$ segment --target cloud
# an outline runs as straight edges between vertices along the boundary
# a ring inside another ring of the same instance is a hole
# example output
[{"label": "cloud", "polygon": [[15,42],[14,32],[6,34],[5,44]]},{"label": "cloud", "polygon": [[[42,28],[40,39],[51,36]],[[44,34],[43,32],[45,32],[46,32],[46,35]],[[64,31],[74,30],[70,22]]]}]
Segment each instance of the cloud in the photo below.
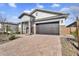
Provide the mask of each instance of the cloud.
[{"label": "cloud", "polygon": [[[16,23],[21,22],[20,18],[19,20],[18,17],[14,15],[15,16],[11,16],[13,17],[9,20],[12,22]],[[15,21],[14,22],[14,20],[15,20]]]},{"label": "cloud", "polygon": [[40,9],[44,8],[44,6],[40,4],[36,4],[36,8],[42,8]]},{"label": "cloud", "polygon": [[23,12],[28,13],[32,12],[29,10],[24,10]]},{"label": "cloud", "polygon": [[59,11],[62,12],[69,13],[75,15],[75,16],[79,16],[79,7],[77,6],[72,6],[64,8],[63,8]]},{"label": "cloud", "polygon": [[16,8],[16,4],[14,3],[11,3],[7,4],[11,7],[12,7]]},{"label": "cloud", "polygon": [[40,4],[35,4],[37,5],[33,8],[29,10],[27,9],[26,8],[23,12],[27,13],[31,13],[34,9],[43,9],[44,7],[44,6]]},{"label": "cloud", "polygon": [[70,8],[74,10],[79,10],[79,6],[71,6]]},{"label": "cloud", "polygon": [[68,8],[63,8],[59,11],[65,12],[63,11],[68,11],[70,9]]},{"label": "cloud", "polygon": [[7,15],[7,22],[11,22],[16,23],[20,22],[20,21],[17,16],[14,15],[10,16],[12,15]]},{"label": "cloud", "polygon": [[69,13],[69,15],[65,22],[66,25],[73,23],[76,19],[77,16],[79,16],[79,7],[77,6],[69,6],[71,7],[67,7],[60,9],[60,12]]},{"label": "cloud", "polygon": [[57,3],[53,4],[52,3],[51,7],[60,7],[60,4],[55,4]]},{"label": "cloud", "polygon": [[23,12],[31,14],[30,13],[36,8],[32,8],[34,9],[28,10],[27,9],[23,11]]},{"label": "cloud", "polygon": [[18,19],[17,16],[12,16],[12,19]]}]

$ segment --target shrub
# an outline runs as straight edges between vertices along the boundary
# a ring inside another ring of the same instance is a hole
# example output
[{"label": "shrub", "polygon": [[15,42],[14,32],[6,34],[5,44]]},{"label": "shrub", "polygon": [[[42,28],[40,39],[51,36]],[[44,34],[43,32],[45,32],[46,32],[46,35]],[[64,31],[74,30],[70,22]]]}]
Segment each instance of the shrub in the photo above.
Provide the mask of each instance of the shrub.
[{"label": "shrub", "polygon": [[77,36],[77,31],[75,31],[71,33],[76,39]]},{"label": "shrub", "polygon": [[16,32],[16,34],[20,34],[20,32]]},{"label": "shrub", "polygon": [[7,32],[4,32],[4,34],[7,34]]},{"label": "shrub", "polygon": [[9,38],[9,40],[14,40],[16,38],[15,35],[12,34]]},{"label": "shrub", "polygon": [[4,32],[4,34],[8,34],[9,36],[9,33],[8,32]]}]

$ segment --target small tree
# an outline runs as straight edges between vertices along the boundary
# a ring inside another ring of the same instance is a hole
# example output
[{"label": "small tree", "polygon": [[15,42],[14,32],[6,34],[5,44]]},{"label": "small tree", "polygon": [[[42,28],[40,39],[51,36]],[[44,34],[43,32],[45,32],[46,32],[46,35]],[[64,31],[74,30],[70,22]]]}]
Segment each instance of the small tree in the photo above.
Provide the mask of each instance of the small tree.
[{"label": "small tree", "polygon": [[2,24],[3,31],[5,32],[5,27],[6,17],[2,14],[0,14],[0,21]]},{"label": "small tree", "polygon": [[9,27],[7,24],[6,29],[7,34],[9,31],[11,31],[10,25]]},{"label": "small tree", "polygon": [[76,34],[77,36],[76,35],[78,42],[78,50],[79,48],[79,20],[77,16],[76,21],[77,21],[76,26]]}]

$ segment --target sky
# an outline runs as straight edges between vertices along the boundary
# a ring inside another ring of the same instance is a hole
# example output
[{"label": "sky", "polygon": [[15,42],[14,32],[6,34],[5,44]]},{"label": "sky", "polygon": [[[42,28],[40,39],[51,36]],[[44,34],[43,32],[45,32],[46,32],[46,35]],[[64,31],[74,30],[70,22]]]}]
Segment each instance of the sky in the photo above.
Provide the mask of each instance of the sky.
[{"label": "sky", "polygon": [[75,17],[79,16],[79,3],[0,3],[0,14],[5,16],[6,17],[8,22],[12,22],[16,23],[21,21],[21,20],[17,18],[21,15],[21,13],[25,12],[30,13],[32,11],[37,8],[49,10],[55,12],[53,11],[58,12],[69,13],[69,15],[66,21],[65,22],[66,26],[67,25],[75,21],[76,20]]}]

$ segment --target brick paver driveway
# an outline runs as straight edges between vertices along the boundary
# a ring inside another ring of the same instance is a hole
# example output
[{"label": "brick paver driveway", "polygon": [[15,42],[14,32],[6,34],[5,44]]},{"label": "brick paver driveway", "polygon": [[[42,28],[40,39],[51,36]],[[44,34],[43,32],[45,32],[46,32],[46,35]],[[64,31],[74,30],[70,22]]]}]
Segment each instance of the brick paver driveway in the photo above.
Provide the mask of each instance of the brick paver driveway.
[{"label": "brick paver driveway", "polygon": [[13,56],[35,56],[33,55],[38,56],[42,56],[44,55],[47,56],[45,55],[50,56],[52,55],[55,56],[59,55],[57,56],[61,55],[61,47],[60,40],[59,36],[51,35],[20,35],[21,37],[17,39],[4,44],[0,45],[0,55]]}]

